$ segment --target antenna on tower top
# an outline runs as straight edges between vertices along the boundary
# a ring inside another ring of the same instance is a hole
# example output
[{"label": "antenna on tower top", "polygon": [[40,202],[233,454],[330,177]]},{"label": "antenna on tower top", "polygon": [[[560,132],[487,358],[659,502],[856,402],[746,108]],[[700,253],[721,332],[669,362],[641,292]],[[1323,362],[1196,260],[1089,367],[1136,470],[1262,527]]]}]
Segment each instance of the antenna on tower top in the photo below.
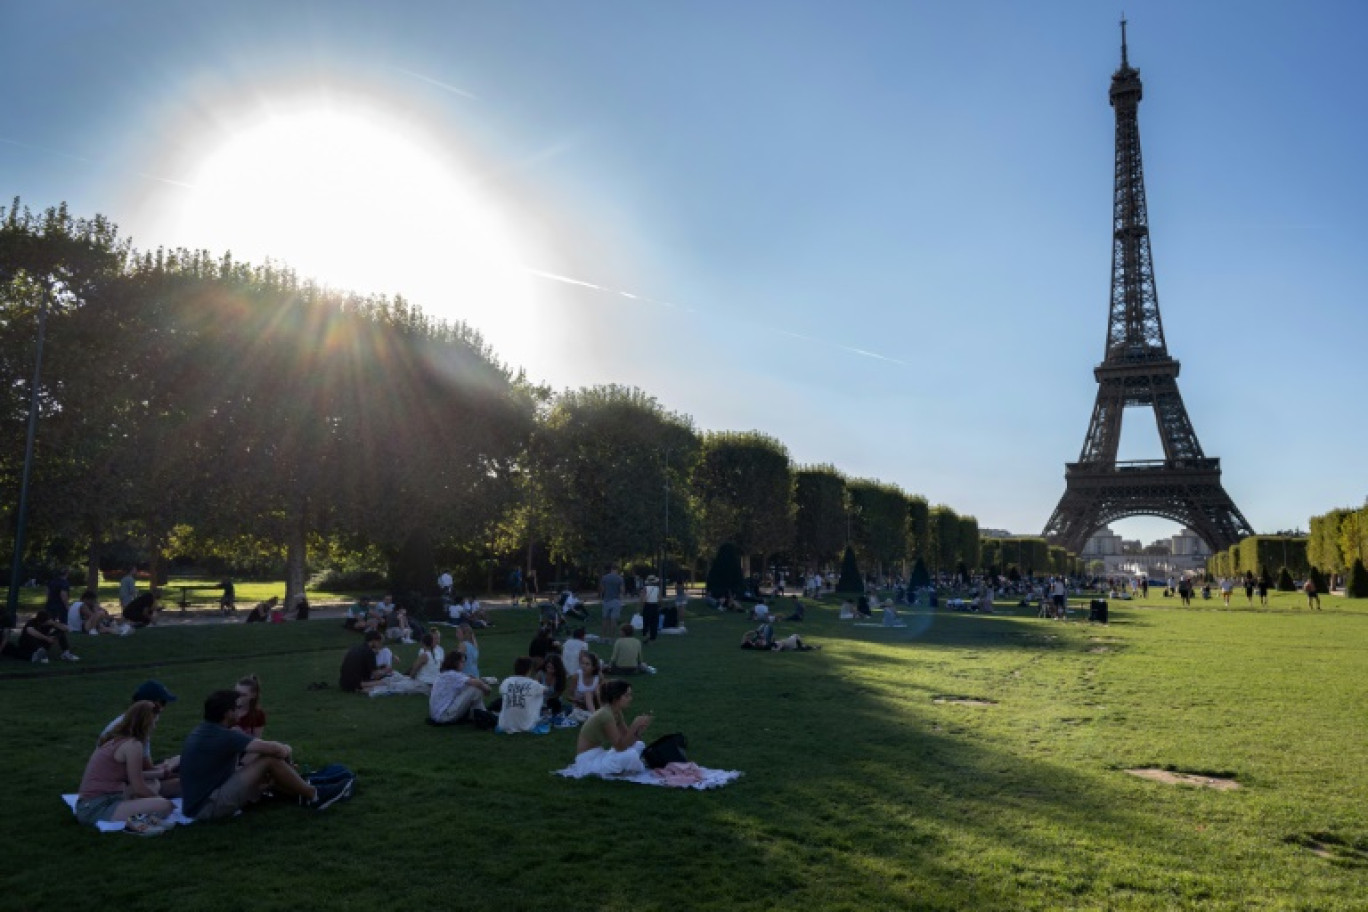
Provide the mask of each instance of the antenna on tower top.
[{"label": "antenna on tower top", "polygon": [[1121,64],[1123,69],[1128,67],[1128,61],[1126,35],[1126,26],[1127,22],[1123,13],[1120,21],[1122,42],[1121,43]]}]

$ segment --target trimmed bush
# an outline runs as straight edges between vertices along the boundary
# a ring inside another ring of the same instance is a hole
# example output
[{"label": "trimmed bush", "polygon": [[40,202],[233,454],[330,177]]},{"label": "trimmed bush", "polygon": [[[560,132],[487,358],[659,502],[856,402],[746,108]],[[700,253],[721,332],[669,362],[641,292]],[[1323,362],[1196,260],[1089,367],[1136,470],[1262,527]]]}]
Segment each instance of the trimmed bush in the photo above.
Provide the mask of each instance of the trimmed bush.
[{"label": "trimmed bush", "polygon": [[930,575],[923,559],[918,557],[914,565],[910,578],[910,585],[914,588],[924,588],[930,584]]},{"label": "trimmed bush", "polygon": [[1361,558],[1356,558],[1349,572],[1346,583],[1346,595],[1355,598],[1368,598],[1368,569]]},{"label": "trimmed bush", "polygon": [[862,576],[858,567],[854,551],[852,546],[847,545],[843,558],[841,572],[837,588],[837,593],[857,595],[864,593],[864,585]]},{"label": "trimmed bush", "polygon": [[1295,586],[1288,568],[1285,566],[1280,569],[1276,587],[1278,591],[1288,592],[1295,591]]},{"label": "trimmed bush", "polygon": [[708,571],[706,583],[707,594],[715,598],[720,598],[728,594],[738,595],[745,590],[745,579],[741,565],[740,552],[736,545],[728,542],[721,545]]}]

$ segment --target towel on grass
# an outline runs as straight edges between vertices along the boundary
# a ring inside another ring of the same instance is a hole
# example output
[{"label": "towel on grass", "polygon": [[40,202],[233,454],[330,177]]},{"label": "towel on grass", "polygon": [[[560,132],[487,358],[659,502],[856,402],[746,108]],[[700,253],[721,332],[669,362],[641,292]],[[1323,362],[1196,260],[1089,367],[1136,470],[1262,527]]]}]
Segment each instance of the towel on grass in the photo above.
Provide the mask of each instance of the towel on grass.
[{"label": "towel on grass", "polygon": [[575,764],[555,773],[559,776],[578,779],[593,776],[611,781],[619,781],[646,785],[704,790],[721,787],[734,781],[742,776],[742,771],[712,769],[699,767],[692,763],[682,764],[672,763],[662,770],[644,769],[638,772],[615,775],[595,773],[578,768]]},{"label": "towel on grass", "polygon": [[858,627],[887,628],[904,628],[908,626],[905,622],[900,620],[895,623],[887,623],[881,622],[877,623],[869,622],[857,622],[851,626]]},{"label": "towel on grass", "polygon": [[[162,820],[165,825],[188,825],[195,822],[193,818],[188,818],[182,814],[181,798],[177,797],[171,800],[174,806],[173,812]],[[101,832],[121,832],[125,827],[126,821],[98,821],[95,826]],[[63,794],[62,798],[74,815],[79,794]]]}]

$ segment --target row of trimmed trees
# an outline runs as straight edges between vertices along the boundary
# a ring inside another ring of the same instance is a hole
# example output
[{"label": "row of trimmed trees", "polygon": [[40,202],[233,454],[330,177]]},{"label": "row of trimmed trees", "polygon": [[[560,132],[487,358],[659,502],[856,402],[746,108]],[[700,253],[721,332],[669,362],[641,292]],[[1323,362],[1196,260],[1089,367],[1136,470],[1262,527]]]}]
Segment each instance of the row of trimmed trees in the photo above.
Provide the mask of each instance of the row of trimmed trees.
[{"label": "row of trimmed trees", "polygon": [[[75,218],[63,206],[35,213],[16,202],[0,215],[0,486],[17,492],[33,383],[35,325],[47,310],[45,352],[36,400],[40,417],[29,501],[29,567],[54,560],[86,566],[91,583],[110,542],[132,542],[155,565],[181,550],[287,573],[287,598],[302,591],[310,563],[387,564],[395,585],[426,588],[437,562],[478,570],[535,551],[564,565],[589,569],[614,561],[670,559],[686,566],[728,541],[760,568],[779,558],[798,569],[831,565],[850,542],[867,571],[892,572],[919,558],[932,571],[981,566],[977,521],[877,480],[847,478],[831,465],[794,466],[783,443],[760,433],[705,433],[640,390],[608,385],[554,394],[501,364],[472,328],[433,320],[400,298],[354,295],[305,281],[278,264],[253,265],[195,250],[135,251],[108,220]],[[7,527],[13,529],[16,497],[5,498]]]},{"label": "row of trimmed trees", "polygon": [[1343,578],[1348,596],[1368,598],[1368,572],[1364,569],[1368,556],[1368,505],[1357,509],[1341,508],[1310,518],[1310,535],[1290,535],[1251,536],[1208,559],[1208,572],[1215,577],[1241,577],[1248,574],[1274,582],[1281,588],[1291,588],[1292,577],[1312,579],[1319,591],[1327,591],[1332,580]]}]

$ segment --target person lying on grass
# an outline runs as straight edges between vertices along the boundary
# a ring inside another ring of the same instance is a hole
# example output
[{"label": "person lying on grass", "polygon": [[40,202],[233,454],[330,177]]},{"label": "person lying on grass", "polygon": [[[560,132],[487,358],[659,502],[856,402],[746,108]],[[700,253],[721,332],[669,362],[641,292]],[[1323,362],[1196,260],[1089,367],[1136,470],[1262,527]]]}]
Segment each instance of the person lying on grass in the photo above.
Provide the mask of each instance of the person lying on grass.
[{"label": "person lying on grass", "polygon": [[484,709],[483,697],[490,692],[489,686],[479,679],[465,673],[465,658],[464,653],[454,650],[445,656],[440,672],[432,687],[429,703],[429,722],[442,725],[469,721],[476,709]]},{"label": "person lying on grass", "polygon": [[[157,781],[156,793],[169,798],[177,797],[182,793],[178,770],[180,760],[178,756],[170,757],[157,764],[152,762],[151,735],[150,730],[143,740],[144,757],[143,762],[143,775],[145,779]],[[151,702],[155,710],[153,728],[160,719],[160,714],[169,704],[178,698],[157,680],[148,680],[139,685],[132,695],[131,705],[146,701]],[[126,719],[126,712],[111,721],[101,733],[97,746]]]},{"label": "person lying on grass", "polygon": [[340,669],[339,688],[345,692],[367,692],[378,685],[388,671],[378,669],[377,655],[382,647],[382,634],[377,630],[371,630],[365,634],[365,639],[362,644],[351,647],[345,655]]},{"label": "person lying on grass", "polygon": [[292,749],[288,744],[252,738],[233,727],[239,722],[241,696],[236,690],[219,690],[209,695],[204,704],[204,720],[187,737],[181,753],[181,775],[184,815],[202,821],[228,818],[260,799],[267,790],[296,798],[299,804],[320,810],[350,795],[354,780],[350,779],[316,788],[301,778],[292,764]]},{"label": "person lying on grass", "polygon": [[624,674],[655,673],[655,669],[645,662],[642,642],[634,636],[634,629],[631,624],[623,624],[620,630],[620,635],[614,643],[612,651],[607,663],[607,674]]},{"label": "person lying on grass", "polygon": [[574,769],[581,774],[614,775],[643,772],[644,768],[640,755],[645,746],[641,739],[654,717],[649,713],[639,715],[630,724],[625,721],[625,713],[633,699],[632,687],[628,682],[617,680],[606,683],[603,689],[604,706],[595,712],[578,732]]},{"label": "person lying on grass", "polygon": [[126,711],[121,721],[101,737],[86,766],[79,788],[75,814],[80,823],[93,826],[102,821],[124,821],[142,814],[148,816],[134,822],[131,831],[153,836],[162,831],[160,818],[170,814],[174,807],[173,802],[159,794],[159,782],[144,777],[144,763],[146,747],[159,710],[155,703],[145,700],[136,702]]}]

